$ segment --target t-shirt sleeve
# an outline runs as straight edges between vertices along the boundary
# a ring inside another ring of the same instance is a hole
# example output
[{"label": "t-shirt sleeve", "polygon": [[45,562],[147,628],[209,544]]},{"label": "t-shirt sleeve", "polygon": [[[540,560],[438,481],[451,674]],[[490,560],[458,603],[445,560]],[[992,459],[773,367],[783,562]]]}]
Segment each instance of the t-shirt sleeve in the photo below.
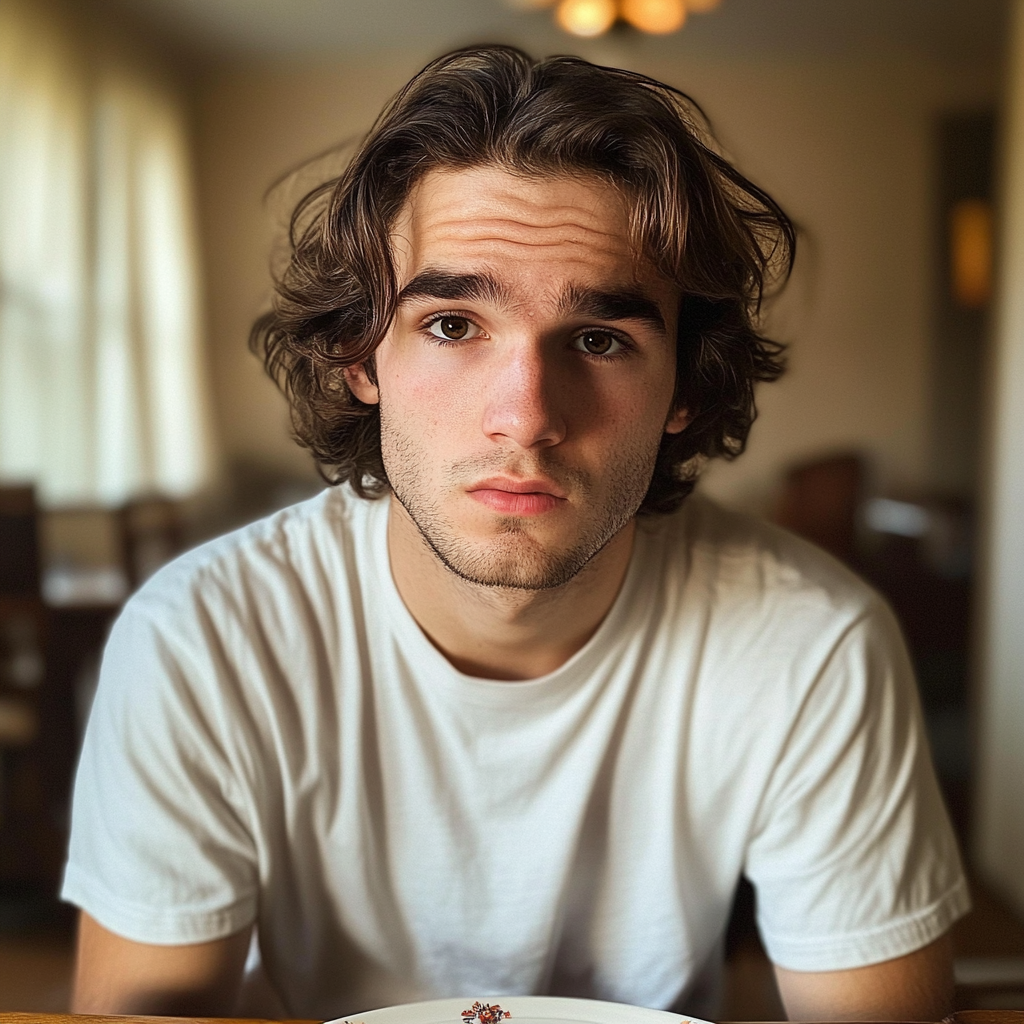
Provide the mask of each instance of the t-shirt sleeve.
[{"label": "t-shirt sleeve", "polygon": [[840,970],[884,961],[924,947],[971,907],[956,844],[936,782],[924,733],[913,675],[899,630],[889,610],[878,601],[843,634],[805,695],[767,787],[744,867],[757,892],[758,922],[769,956],[779,966],[798,971]]},{"label": "t-shirt sleeve", "polygon": [[165,944],[198,942],[226,936],[250,924],[256,916],[257,868],[249,814],[240,795],[226,700],[231,690],[225,683],[208,627],[195,609],[167,608],[143,591],[126,608],[114,628],[104,654],[100,682],[86,732],[75,785],[69,854],[61,897],[81,907],[107,929],[135,941]]}]

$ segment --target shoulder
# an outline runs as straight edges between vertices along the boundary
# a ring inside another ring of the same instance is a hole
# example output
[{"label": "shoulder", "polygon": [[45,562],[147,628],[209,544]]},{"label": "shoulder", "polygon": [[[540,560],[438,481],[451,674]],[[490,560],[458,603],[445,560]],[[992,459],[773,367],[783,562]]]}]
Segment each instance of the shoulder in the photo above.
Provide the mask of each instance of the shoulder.
[{"label": "shoulder", "polygon": [[359,500],[348,488],[329,488],[310,499],[207,542],[183,554],[156,572],[130,600],[126,608],[136,613],[163,611],[197,602],[236,605],[253,599],[268,600],[283,588],[314,587],[326,571],[336,580],[358,572],[359,551],[371,542],[372,521],[380,503]]},{"label": "shoulder", "polygon": [[663,628],[671,633],[674,642],[699,653],[699,691],[707,700],[709,713],[730,721],[737,717],[764,722],[758,707],[771,708],[783,733],[813,692],[826,703],[849,702],[864,704],[879,686],[906,690],[911,674],[898,626],[885,602],[869,585],[827,553],[777,527],[695,496],[677,514],[644,524],[651,575],[661,580],[658,606],[663,609]]},{"label": "shoulder", "polygon": [[749,617],[788,615],[811,612],[848,621],[874,612],[884,602],[867,583],[828,553],[771,523],[724,507],[699,495],[693,495],[679,512],[659,520],[647,519],[640,528],[650,536],[668,570],[669,585],[699,591],[722,612],[735,611]]},{"label": "shoulder", "polygon": [[158,571],[127,603],[114,626],[104,652],[97,702],[107,717],[122,723],[147,721],[147,730],[167,721],[188,722],[192,733],[201,719],[210,735],[237,732],[238,723],[253,721],[266,728],[300,702],[287,696],[302,690],[306,706],[314,709],[318,695],[336,679],[339,651],[358,649],[358,631],[364,621],[360,593],[368,585],[365,576],[380,561],[371,550],[386,503],[368,502],[335,489],[193,549]]},{"label": "shoulder", "polygon": [[381,560],[374,549],[381,514],[386,516],[386,503],[366,501],[336,487],[187,552],[158,571],[128,601],[113,629],[109,649],[187,661],[197,659],[209,668],[210,659],[228,660],[264,656],[270,651],[277,662],[300,645],[307,645],[338,619],[341,607],[359,603],[361,591]]}]

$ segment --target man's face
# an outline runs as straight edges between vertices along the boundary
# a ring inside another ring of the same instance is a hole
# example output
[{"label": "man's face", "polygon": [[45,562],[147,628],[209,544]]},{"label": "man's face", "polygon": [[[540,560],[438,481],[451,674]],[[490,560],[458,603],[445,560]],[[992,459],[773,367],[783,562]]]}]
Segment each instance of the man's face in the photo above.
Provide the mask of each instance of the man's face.
[{"label": "man's face", "polygon": [[383,459],[393,491],[411,522],[446,566],[464,579],[489,586],[542,589],[563,585],[631,521],[646,492],[662,434],[684,429],[687,414],[672,410],[678,289],[635,260],[628,243],[628,209],[616,190],[594,178],[519,177],[491,165],[467,170],[430,172],[414,190],[392,233],[400,297],[394,325],[376,352],[377,389],[357,370],[348,376],[357,398],[380,402]]}]

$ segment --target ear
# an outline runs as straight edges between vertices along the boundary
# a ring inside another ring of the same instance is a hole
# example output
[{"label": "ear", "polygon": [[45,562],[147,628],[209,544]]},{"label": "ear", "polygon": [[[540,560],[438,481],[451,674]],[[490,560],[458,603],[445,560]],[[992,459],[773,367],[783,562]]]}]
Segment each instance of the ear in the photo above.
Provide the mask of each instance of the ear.
[{"label": "ear", "polygon": [[673,409],[668,419],[664,428],[665,432],[669,434],[676,434],[680,433],[688,426],[691,421],[692,417],[687,409]]},{"label": "ear", "polygon": [[367,375],[363,364],[358,364],[353,366],[345,367],[343,371],[345,380],[352,394],[361,402],[371,405],[379,403],[379,390]]}]

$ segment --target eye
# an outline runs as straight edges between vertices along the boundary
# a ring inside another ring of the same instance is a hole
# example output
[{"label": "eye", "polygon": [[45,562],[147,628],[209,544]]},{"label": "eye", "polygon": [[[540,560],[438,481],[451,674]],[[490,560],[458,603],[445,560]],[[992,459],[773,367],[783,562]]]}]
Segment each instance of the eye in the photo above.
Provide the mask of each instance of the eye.
[{"label": "eye", "polygon": [[616,355],[625,348],[624,344],[613,334],[607,331],[594,329],[585,331],[577,335],[574,339],[574,347],[591,355],[600,356]]},{"label": "eye", "polygon": [[428,331],[437,338],[450,341],[461,341],[477,337],[481,330],[467,318],[456,316],[442,316],[428,324]]}]

